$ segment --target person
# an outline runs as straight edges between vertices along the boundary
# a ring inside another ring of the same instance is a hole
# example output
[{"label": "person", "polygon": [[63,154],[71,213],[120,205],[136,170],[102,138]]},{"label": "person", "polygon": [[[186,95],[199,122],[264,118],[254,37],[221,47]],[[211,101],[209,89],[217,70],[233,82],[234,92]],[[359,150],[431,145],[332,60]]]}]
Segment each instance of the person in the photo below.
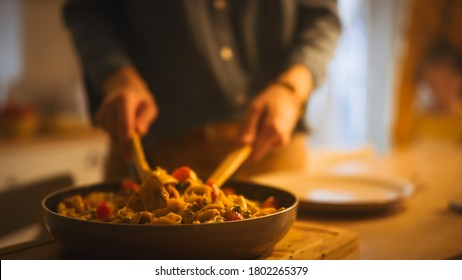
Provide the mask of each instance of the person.
[{"label": "person", "polygon": [[462,38],[460,30],[462,19],[459,15],[462,11],[462,1],[446,0],[431,0],[427,1],[410,1],[408,25],[404,39],[407,45],[402,55],[397,78],[396,97],[396,107],[392,130],[392,145],[397,148],[405,148],[421,142],[439,142],[443,143],[460,142],[462,138],[461,105],[461,66],[460,55],[462,48]]},{"label": "person", "polygon": [[422,60],[420,68],[418,69],[417,78],[421,90],[417,92],[419,94],[420,108],[424,113],[430,113],[442,116],[447,116],[462,115],[462,55],[452,46],[447,42],[443,40],[434,42],[430,44]]},{"label": "person", "polygon": [[[135,132],[141,135],[151,163],[168,168],[189,165],[203,176],[207,176],[234,145],[250,143],[253,147],[251,158],[243,169],[248,170],[247,175],[277,168],[299,167],[305,164],[306,126],[303,121],[303,115],[310,93],[324,80],[327,64],[333,53],[341,29],[336,1],[295,0],[291,1],[275,0],[204,0],[134,1],[112,0],[68,0],[64,7],[64,20],[71,33],[82,67],[91,110],[96,120],[109,134],[117,150],[121,151],[125,158],[130,158],[131,148],[130,135]],[[119,176],[127,167],[115,168],[117,153],[111,153],[108,164]]]},{"label": "person", "polygon": [[437,40],[430,44],[424,55],[420,66],[417,72],[417,77],[418,87],[416,100],[417,114],[414,136],[416,140],[425,139],[452,142],[462,142],[462,56],[459,51],[445,40]]}]

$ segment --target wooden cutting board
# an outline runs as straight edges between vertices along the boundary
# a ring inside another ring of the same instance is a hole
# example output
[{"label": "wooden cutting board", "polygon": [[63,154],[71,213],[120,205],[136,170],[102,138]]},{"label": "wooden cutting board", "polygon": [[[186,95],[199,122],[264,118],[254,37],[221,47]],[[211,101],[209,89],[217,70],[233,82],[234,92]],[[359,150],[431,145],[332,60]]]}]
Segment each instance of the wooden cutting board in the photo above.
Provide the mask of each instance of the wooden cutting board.
[{"label": "wooden cutting board", "polygon": [[[359,256],[359,242],[357,234],[348,230],[332,227],[301,221],[297,221],[289,231],[287,235],[276,245],[272,253],[268,256],[261,257],[262,259],[279,260],[301,259],[306,260],[337,259],[357,259]],[[73,259],[73,256],[67,254],[58,243],[50,237],[49,238],[39,241],[20,244],[5,248],[0,249],[0,259]]]},{"label": "wooden cutting board", "polygon": [[272,253],[265,259],[278,260],[286,260],[290,259],[299,260],[344,259],[359,259],[359,241],[358,234],[348,230],[312,223],[301,221],[297,221],[289,231],[287,235],[276,245]]}]

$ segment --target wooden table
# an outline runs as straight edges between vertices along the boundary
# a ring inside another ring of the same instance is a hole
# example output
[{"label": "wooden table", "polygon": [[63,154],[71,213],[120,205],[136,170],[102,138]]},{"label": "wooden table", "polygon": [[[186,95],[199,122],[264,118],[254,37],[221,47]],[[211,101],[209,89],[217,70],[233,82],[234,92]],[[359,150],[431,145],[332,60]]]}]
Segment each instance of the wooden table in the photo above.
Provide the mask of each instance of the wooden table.
[{"label": "wooden table", "polygon": [[[462,200],[462,144],[453,144],[430,142],[422,142],[404,149],[398,149],[383,157],[360,161],[357,165],[375,170],[380,170],[393,173],[407,178],[415,184],[416,190],[400,209],[392,209],[388,212],[374,215],[339,216],[335,215],[326,216],[313,213],[306,213],[301,217],[306,220],[347,229],[357,232],[360,237],[360,259],[435,259],[462,258],[462,215],[448,208],[449,200],[455,199]],[[351,162],[347,163],[338,163],[332,167],[338,170],[347,164],[351,166]]]}]

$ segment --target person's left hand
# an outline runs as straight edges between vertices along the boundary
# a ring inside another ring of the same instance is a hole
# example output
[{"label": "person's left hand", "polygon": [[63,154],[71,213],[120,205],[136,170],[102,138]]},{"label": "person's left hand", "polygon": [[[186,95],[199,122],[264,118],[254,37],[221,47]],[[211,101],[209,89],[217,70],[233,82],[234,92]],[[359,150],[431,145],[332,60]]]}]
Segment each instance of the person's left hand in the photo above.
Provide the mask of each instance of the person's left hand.
[{"label": "person's left hand", "polygon": [[290,142],[293,131],[301,115],[303,102],[300,98],[283,85],[276,83],[268,85],[257,97],[255,97],[251,102],[247,110],[243,125],[243,129],[240,140],[241,144],[250,144],[254,147],[250,159],[254,161],[260,161],[271,149],[287,146]]}]

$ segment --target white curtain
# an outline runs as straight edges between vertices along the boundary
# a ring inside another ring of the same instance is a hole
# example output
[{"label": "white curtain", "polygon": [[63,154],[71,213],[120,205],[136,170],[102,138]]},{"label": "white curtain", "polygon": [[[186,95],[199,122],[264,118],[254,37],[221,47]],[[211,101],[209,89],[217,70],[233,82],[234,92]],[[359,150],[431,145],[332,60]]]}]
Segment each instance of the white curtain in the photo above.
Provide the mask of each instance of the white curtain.
[{"label": "white curtain", "polygon": [[401,36],[403,32],[407,1],[399,0],[339,0],[339,11],[343,26],[343,30],[336,53],[330,65],[328,77],[324,85],[317,90],[310,101],[307,118],[312,130],[310,143],[312,147],[316,147],[340,149],[356,149],[366,146],[371,146],[379,152],[386,152],[390,145],[390,128],[393,110],[393,98],[395,70],[401,44]]},{"label": "white curtain", "polygon": [[6,99],[10,84],[19,74],[21,70],[21,46],[20,19],[18,16],[21,6],[20,1],[14,0],[1,0],[0,3],[0,107]]}]

